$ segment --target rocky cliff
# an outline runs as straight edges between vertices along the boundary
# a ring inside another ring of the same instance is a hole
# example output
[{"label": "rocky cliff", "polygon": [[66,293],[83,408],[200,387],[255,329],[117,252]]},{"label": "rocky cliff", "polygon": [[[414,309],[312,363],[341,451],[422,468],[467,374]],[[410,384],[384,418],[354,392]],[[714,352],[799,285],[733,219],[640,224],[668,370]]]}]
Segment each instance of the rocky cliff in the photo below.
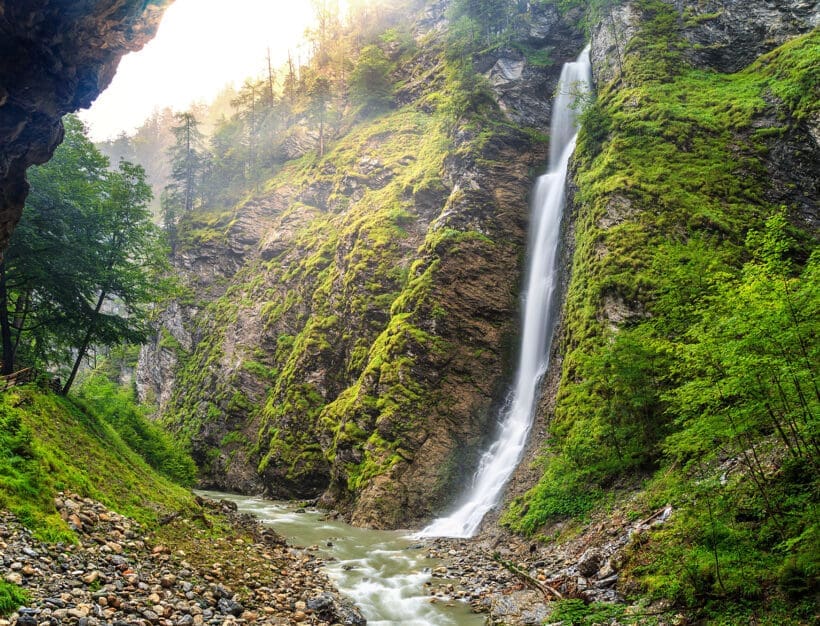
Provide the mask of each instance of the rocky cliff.
[{"label": "rocky cliff", "polygon": [[110,82],[122,55],[141,48],[155,33],[164,8],[172,0],[105,0],[99,3],[86,0],[69,3],[47,0],[20,2],[12,0],[0,2],[0,255],[19,218],[28,190],[25,173],[27,167],[47,161],[64,136],[61,121],[63,115],[89,105]]},{"label": "rocky cliff", "polygon": [[800,237],[817,229],[818,110],[809,98],[816,44],[817,7],[808,3],[691,3],[638,0],[562,13],[548,3],[530,8],[513,44],[478,54],[472,65],[487,80],[466,82],[446,57],[444,3],[431,3],[416,25],[416,50],[399,64],[395,109],[337,136],[325,156],[295,158],[252,199],[223,214],[200,216],[189,224],[176,263],[192,291],[165,311],[163,328],[141,357],[139,387],[144,398],[158,400],[164,421],[191,441],[207,482],[217,487],[287,497],[318,497],[362,525],[393,526],[419,523],[447,507],[475,466],[477,452],[489,437],[511,373],[529,187],[543,161],[552,92],[562,60],[573,58],[584,43],[576,24],[586,20],[599,96],[587,106],[573,173],[565,243],[566,304],[531,448],[513,483],[505,523],[519,532],[534,533],[555,517],[584,515],[612,485],[664,465],[665,438],[678,426],[667,398],[681,378],[673,353],[700,312],[688,302],[702,302],[692,274],[710,284],[738,273],[748,256],[743,243],[781,205]]},{"label": "rocky cliff", "polygon": [[[802,352],[801,337],[817,337],[818,172],[820,168],[818,76],[820,6],[812,2],[685,2],[637,0],[600,7],[589,23],[597,97],[586,109],[572,169],[568,208],[565,306],[531,450],[512,483],[501,525],[547,543],[524,546],[515,558],[531,550],[529,574],[589,603],[601,589],[613,589],[616,599],[659,598],[659,615],[673,609],[705,623],[744,623],[765,615],[775,623],[809,623],[813,618],[817,586],[814,504],[818,486],[809,467],[816,465],[817,400],[803,394],[816,383],[817,350]],[[580,623],[600,622],[620,614],[592,603],[572,615]],[[659,528],[636,533],[619,546],[614,538],[632,519],[652,520]],[[577,551],[567,570],[556,574],[554,563],[575,543]],[[508,542],[502,530],[487,524],[485,532],[503,552]],[[775,435],[781,417],[793,425],[787,437]],[[798,366],[790,361],[797,352],[809,359]]]},{"label": "rocky cliff", "polygon": [[481,55],[476,68],[487,77],[467,87],[446,57],[444,2],[427,7],[416,24],[414,49],[393,76],[399,86],[393,111],[358,124],[332,144],[323,158],[310,155],[289,163],[254,198],[222,216],[214,215],[190,226],[175,262],[193,293],[167,309],[162,330],[140,358],[139,383],[143,397],[159,400],[164,421],[190,439],[208,484],[222,488],[281,497],[322,497],[323,504],[346,511],[357,524],[385,527],[419,523],[447,505],[475,466],[477,449],[486,441],[511,373],[530,188],[533,172],[545,166],[551,96],[563,61],[576,56],[584,38],[553,6],[534,10],[518,28],[529,49],[551,54],[550,64],[535,66],[518,50],[506,47]]},{"label": "rocky cliff", "polygon": [[[514,477],[507,499],[515,499],[541,480],[544,488],[544,458],[565,444],[561,429],[575,430],[576,441],[594,440],[589,422],[577,417],[595,411],[589,402],[590,379],[606,384],[584,367],[618,331],[664,315],[652,308],[669,270],[663,255],[669,255],[671,241],[690,242],[705,233],[717,235],[702,251],[686,253],[711,259],[732,248],[726,267],[738,266],[737,249],[750,229],[757,228],[775,207],[788,207],[788,217],[799,231],[816,235],[820,226],[817,173],[820,169],[820,109],[797,94],[818,94],[816,72],[810,67],[817,57],[818,3],[796,0],[788,2],[621,2],[588,14],[592,60],[599,105],[590,107],[572,169],[564,241],[564,289],[568,293],[544,385],[542,400],[527,456]],[[803,49],[794,59],[776,49],[791,42]],[[538,488],[519,501],[528,512]],[[789,78],[780,84],[767,85],[766,76]],[[666,108],[677,97],[681,108]],[[551,423],[557,414],[563,426]]]}]

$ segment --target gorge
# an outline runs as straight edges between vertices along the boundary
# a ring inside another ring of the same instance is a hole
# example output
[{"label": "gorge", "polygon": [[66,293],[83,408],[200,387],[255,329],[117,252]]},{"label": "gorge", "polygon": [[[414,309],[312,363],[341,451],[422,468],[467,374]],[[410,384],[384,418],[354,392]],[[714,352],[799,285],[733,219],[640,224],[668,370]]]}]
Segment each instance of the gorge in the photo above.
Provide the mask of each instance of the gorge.
[{"label": "gorge", "polygon": [[[32,384],[0,381],[0,536],[0,612],[17,624],[33,623],[9,598],[26,597],[37,623],[75,623],[63,612],[89,606],[85,619],[186,623],[341,623],[358,618],[326,581],[315,555],[338,540],[317,533],[318,550],[297,551],[224,504],[195,497],[172,482],[290,502],[318,527],[374,529],[373,537],[397,537],[416,566],[433,553],[433,572],[413,571],[406,580],[441,578],[443,604],[462,596],[492,624],[713,623],[810,624],[816,617],[820,294],[817,279],[820,9],[814,1],[563,0],[555,1],[384,0],[377,4],[351,2],[346,21],[321,4],[310,57],[268,71],[217,103],[187,112],[191,117],[157,114],[137,134],[99,145],[112,162],[142,159],[162,213],[168,291],[146,314],[153,329],[140,345],[100,347],[67,400],[45,390],[79,330],[46,332],[47,286],[23,287],[12,271],[27,265],[12,247],[2,273],[2,312]],[[121,52],[141,46],[155,30],[164,3],[79,3],[70,10],[0,1],[3,63],[0,69],[0,236],[9,235],[27,191],[21,173],[47,158],[63,134],[59,116],[86,103],[109,81]],[[32,190],[18,232],[59,231],[60,221],[36,213],[47,190],[32,169]],[[419,591],[417,623],[434,623]],[[128,567],[116,560],[108,542],[125,549]],[[74,146],[80,123],[64,122]],[[188,130],[188,147],[179,152],[181,128]]]}]

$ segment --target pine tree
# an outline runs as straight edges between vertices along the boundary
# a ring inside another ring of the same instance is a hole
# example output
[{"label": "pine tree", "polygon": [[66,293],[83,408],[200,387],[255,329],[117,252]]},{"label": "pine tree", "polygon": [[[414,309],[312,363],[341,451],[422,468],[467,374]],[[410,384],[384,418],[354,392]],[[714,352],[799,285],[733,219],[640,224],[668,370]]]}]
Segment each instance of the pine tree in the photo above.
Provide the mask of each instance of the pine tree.
[{"label": "pine tree", "polygon": [[204,155],[203,136],[199,129],[199,123],[194,113],[190,112],[175,114],[174,118],[176,123],[172,128],[175,141],[169,152],[171,164],[171,182],[166,188],[168,203],[173,206],[178,220],[181,216],[190,214],[199,201],[200,195],[200,175],[202,170]]},{"label": "pine tree", "polygon": [[329,79],[322,75],[313,76],[309,86],[309,111],[312,119],[318,123],[319,137],[319,141],[318,152],[319,156],[323,156],[325,148],[325,134],[327,118],[332,95],[331,90],[331,84]]}]

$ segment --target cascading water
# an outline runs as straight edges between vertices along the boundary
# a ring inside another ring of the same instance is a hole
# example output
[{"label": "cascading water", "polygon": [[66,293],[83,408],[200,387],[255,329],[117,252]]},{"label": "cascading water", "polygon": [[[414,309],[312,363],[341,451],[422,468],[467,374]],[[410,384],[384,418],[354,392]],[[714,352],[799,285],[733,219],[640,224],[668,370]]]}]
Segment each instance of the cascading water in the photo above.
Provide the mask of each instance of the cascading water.
[{"label": "cascading water", "polygon": [[540,381],[548,366],[549,352],[555,321],[553,317],[553,297],[558,282],[557,265],[560,226],[564,207],[565,183],[569,159],[574,149],[578,128],[576,103],[578,96],[591,88],[591,70],[588,45],[575,61],[563,66],[552,114],[549,171],[537,180],[533,196],[529,243],[529,258],[525,291],[522,298],[524,312],[519,361],[514,385],[501,419],[496,440],[482,456],[471,486],[460,507],[448,516],[437,519],[420,532],[419,536],[470,537],[476,532],[485,514],[496,505],[507,482],[520,461],[532,423]]}]

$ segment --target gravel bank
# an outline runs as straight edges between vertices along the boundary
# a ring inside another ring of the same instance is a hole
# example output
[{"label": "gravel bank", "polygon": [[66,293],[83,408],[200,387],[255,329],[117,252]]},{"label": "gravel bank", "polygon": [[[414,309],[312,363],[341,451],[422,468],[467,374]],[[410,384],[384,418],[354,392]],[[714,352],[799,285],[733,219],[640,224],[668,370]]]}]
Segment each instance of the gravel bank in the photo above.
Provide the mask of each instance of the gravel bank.
[{"label": "gravel bank", "polygon": [[82,626],[161,626],[251,623],[273,625],[295,624],[361,626],[367,623],[356,608],[340,597],[321,569],[322,563],[314,554],[290,547],[272,530],[264,528],[249,516],[236,514],[230,504],[201,499],[202,513],[200,519],[176,518],[168,520],[154,532],[148,532],[133,520],[113,512],[98,502],[71,494],[60,494],[54,503],[63,518],[74,528],[79,541],[75,545],[40,543],[11,513],[0,511],[0,577],[29,591],[31,602],[7,619],[0,618],[0,626],[33,626],[71,624]]}]

